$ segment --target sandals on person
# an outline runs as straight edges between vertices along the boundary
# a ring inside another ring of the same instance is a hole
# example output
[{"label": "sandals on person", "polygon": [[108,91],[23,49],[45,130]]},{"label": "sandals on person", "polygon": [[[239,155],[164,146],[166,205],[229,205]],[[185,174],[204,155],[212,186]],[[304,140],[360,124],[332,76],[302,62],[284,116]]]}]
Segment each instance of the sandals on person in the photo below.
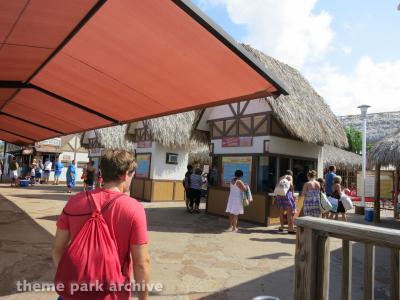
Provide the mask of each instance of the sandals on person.
[{"label": "sandals on person", "polygon": [[288,234],[296,234],[296,231],[294,230],[290,230],[289,229]]},{"label": "sandals on person", "polygon": [[283,232],[284,231],[284,227],[279,227],[278,230],[279,232]]}]

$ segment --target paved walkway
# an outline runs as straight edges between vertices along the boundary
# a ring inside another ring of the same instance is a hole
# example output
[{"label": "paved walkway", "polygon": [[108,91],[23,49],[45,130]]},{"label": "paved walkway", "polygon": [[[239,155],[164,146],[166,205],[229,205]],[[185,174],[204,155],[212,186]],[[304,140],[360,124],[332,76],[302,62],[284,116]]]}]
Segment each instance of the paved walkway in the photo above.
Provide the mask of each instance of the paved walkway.
[{"label": "paved walkway", "polygon": [[[152,295],[151,299],[200,299],[213,300],[224,299],[245,300],[260,295],[273,295],[283,299],[293,299],[293,294],[295,237],[287,234],[278,234],[275,228],[257,227],[247,223],[241,223],[242,229],[240,233],[224,232],[227,223],[225,219],[203,214],[193,215],[186,213],[182,203],[144,203],[148,217],[152,266],[152,281],[163,283],[164,289],[161,293]],[[47,186],[43,185],[34,187],[12,189],[5,185],[0,186],[0,214],[0,299],[55,299],[55,293],[32,293],[26,294],[16,293],[16,281],[25,279],[29,282],[51,282],[54,274],[50,253],[51,245],[55,229],[55,222],[68,197],[63,187]],[[341,257],[339,249],[340,241],[332,239],[331,243],[332,255],[332,272],[331,299],[338,299],[340,288],[340,273]],[[387,299],[388,269],[385,260],[386,252],[378,250],[377,255],[377,269],[377,299]],[[354,295],[355,299],[362,295],[362,245],[354,244]]]}]

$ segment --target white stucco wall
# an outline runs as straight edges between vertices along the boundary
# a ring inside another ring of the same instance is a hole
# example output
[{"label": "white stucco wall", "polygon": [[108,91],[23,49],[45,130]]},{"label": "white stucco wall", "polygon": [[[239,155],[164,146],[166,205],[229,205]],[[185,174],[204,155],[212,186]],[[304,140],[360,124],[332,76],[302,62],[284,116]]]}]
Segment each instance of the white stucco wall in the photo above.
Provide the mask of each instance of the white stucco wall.
[{"label": "white stucco wall", "polygon": [[[181,149],[170,149],[163,146],[156,142],[153,142],[151,148],[136,148],[136,144],[135,142],[136,153],[151,153],[152,155],[151,159],[150,174],[150,179],[165,180],[183,180],[184,176],[188,162],[188,151]],[[166,152],[171,153],[178,154],[178,164],[166,164]]]}]

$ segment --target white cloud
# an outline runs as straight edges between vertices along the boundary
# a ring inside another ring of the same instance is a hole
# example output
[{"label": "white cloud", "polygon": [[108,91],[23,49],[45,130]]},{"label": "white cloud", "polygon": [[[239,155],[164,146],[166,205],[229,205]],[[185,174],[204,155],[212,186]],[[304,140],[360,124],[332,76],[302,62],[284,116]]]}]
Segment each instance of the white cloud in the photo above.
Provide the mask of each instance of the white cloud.
[{"label": "white cloud", "polygon": [[327,53],[331,50],[331,44],[334,34],[330,26],[332,18],[327,12],[322,11],[316,15],[313,10],[317,0],[249,0],[201,0],[200,6],[223,4],[226,8],[232,22],[246,27],[248,33],[244,41],[272,56],[295,67],[300,68],[307,62],[314,62],[323,59]]},{"label": "white cloud", "polygon": [[307,78],[311,81],[313,85],[330,106],[334,113],[338,115],[359,114],[357,107],[362,104],[367,104],[371,106],[368,112],[379,112],[400,110],[400,60],[375,63],[368,55],[360,58],[354,70],[348,74],[342,74],[335,68],[328,64],[326,64],[317,70],[308,69],[305,73]]},{"label": "white cloud", "polygon": [[348,46],[342,46],[341,49],[343,53],[347,56],[349,56],[352,52],[352,48]]}]

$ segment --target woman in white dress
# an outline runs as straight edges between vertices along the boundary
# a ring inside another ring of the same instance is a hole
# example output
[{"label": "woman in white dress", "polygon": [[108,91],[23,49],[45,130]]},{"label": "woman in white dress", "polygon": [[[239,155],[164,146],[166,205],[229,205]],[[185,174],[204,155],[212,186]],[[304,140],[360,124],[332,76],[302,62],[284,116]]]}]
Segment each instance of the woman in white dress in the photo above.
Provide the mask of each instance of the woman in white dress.
[{"label": "woman in white dress", "polygon": [[240,170],[235,170],[235,176],[230,183],[230,192],[226,209],[226,212],[229,213],[229,227],[227,231],[231,231],[238,232],[237,222],[238,224],[238,215],[244,213],[243,205],[242,200],[242,196],[243,192],[247,191],[248,189],[247,185],[240,179],[243,177],[243,172]]}]

